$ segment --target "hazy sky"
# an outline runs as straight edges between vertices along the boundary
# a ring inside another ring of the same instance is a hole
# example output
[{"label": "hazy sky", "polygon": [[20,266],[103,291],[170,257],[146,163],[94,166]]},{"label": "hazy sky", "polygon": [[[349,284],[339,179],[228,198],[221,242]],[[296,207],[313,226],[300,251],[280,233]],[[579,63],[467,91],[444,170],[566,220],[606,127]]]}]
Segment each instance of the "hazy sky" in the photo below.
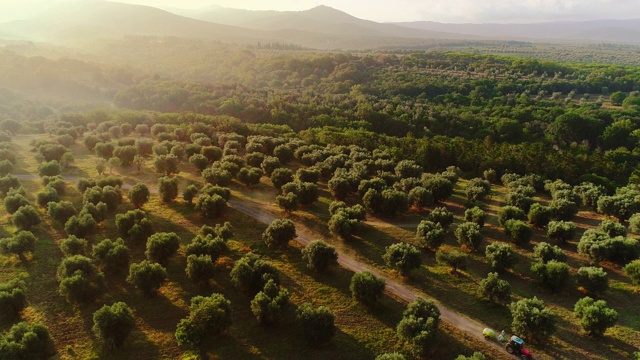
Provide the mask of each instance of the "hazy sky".
[{"label": "hazy sky", "polygon": [[[265,9],[280,10],[304,10],[323,4],[344,11],[361,18],[379,21],[405,21],[428,20],[444,22],[533,22],[549,20],[571,20],[640,18],[640,0],[120,0],[123,2],[148,5],[160,7],[196,8],[215,4],[227,7],[261,10]],[[40,0],[0,0],[0,15],[22,14],[30,3],[32,8],[37,8],[34,4]],[[47,4],[69,0],[46,0]]]}]

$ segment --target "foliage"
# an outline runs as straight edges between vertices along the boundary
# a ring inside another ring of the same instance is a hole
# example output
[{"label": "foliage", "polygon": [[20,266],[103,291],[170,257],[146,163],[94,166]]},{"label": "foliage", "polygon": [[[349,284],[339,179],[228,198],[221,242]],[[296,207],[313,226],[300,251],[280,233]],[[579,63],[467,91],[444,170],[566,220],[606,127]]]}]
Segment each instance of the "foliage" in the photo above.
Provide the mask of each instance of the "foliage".
[{"label": "foliage", "polygon": [[211,219],[220,216],[224,211],[227,207],[227,203],[224,198],[217,194],[210,195],[208,194],[201,194],[197,199],[196,204],[196,208],[202,212],[204,217]]},{"label": "foliage", "polygon": [[124,214],[117,214],[115,218],[116,226],[121,236],[125,237],[129,237],[137,243],[148,240],[146,239],[154,233],[151,221],[147,219],[146,214],[144,211],[136,209],[137,210],[131,210]]},{"label": "foliage", "polygon": [[59,291],[69,301],[84,303],[89,303],[93,301],[104,292],[104,278],[102,274],[98,272],[90,259],[81,255],[74,255],[63,259],[57,270],[57,277],[60,282]]},{"label": "foliage", "polygon": [[447,265],[451,267],[451,273],[456,274],[458,270],[465,270],[466,268],[468,256],[467,254],[463,252],[458,250],[448,251],[438,250],[436,253],[436,259],[438,263]]},{"label": "foliage", "polygon": [[532,264],[531,270],[538,275],[543,286],[552,292],[556,292],[562,289],[567,283],[569,279],[569,268],[567,264],[563,262],[555,260],[551,260],[547,262],[536,262]]},{"label": "foliage", "polygon": [[210,255],[197,255],[193,254],[187,256],[187,265],[185,270],[187,277],[195,283],[207,284],[213,276],[215,272],[215,263]]},{"label": "foliage", "polygon": [[154,297],[157,291],[165,281],[167,277],[166,269],[160,264],[151,262],[147,260],[144,260],[139,263],[134,263],[130,265],[127,281],[141,291],[145,297]]},{"label": "foliage", "polygon": [[604,292],[609,288],[608,279],[608,274],[600,267],[587,266],[589,267],[580,267],[577,272],[576,277],[578,285],[584,288],[588,292],[592,294],[599,294]]},{"label": "foliage", "polygon": [[436,340],[440,318],[440,312],[435,303],[425,300],[421,298],[417,298],[407,306],[407,308],[403,313],[403,317],[397,326],[397,333],[400,338],[411,343],[422,353],[428,351],[434,344]]},{"label": "foliage", "polygon": [[550,337],[556,331],[556,323],[555,314],[549,309],[544,306],[544,302],[536,297],[529,299],[524,299],[514,302],[509,305],[509,309],[513,318],[511,327],[513,332],[533,342],[541,343]]},{"label": "foliage", "polygon": [[479,247],[481,242],[482,242],[483,236],[480,226],[478,224],[471,222],[466,222],[461,224],[457,227],[455,231],[455,235],[460,245],[463,246],[472,251],[476,251]]},{"label": "foliage", "polygon": [[546,263],[552,260],[563,262],[566,260],[566,255],[559,246],[554,245],[544,242],[539,242],[534,248],[532,257],[534,262]]},{"label": "foliage", "polygon": [[226,241],[222,237],[214,236],[214,234],[208,234],[206,235],[199,235],[194,238],[190,244],[186,247],[185,251],[186,255],[207,255],[215,262],[223,253],[227,251]]},{"label": "foliage", "polygon": [[627,276],[633,281],[633,283],[640,285],[640,259],[629,262],[624,268],[624,271]]},{"label": "foliage", "polygon": [[92,215],[88,213],[81,212],[80,214],[76,215],[70,217],[65,224],[64,229],[68,234],[83,238],[88,236],[94,233],[97,227],[97,223],[94,219]]},{"label": "foliage", "polygon": [[29,200],[22,194],[18,192],[12,190],[4,197],[4,204],[6,211],[10,214],[14,214],[19,208],[23,206],[30,205]]},{"label": "foliage", "polygon": [[483,353],[479,352],[475,352],[470,356],[468,356],[460,355],[453,360],[487,360],[487,358]]},{"label": "foliage", "polygon": [[121,347],[124,343],[130,332],[134,329],[135,325],[134,319],[132,311],[126,303],[122,302],[117,302],[110,306],[105,305],[93,314],[93,320],[94,324],[92,330],[96,336],[105,342],[111,347]]},{"label": "foliage", "polygon": [[196,296],[191,299],[190,311],[189,316],[183,319],[178,323],[175,335],[177,341],[179,345],[187,345],[199,347],[204,345],[214,336],[222,333],[228,329],[232,324],[231,311],[231,303],[222,294],[214,293],[210,297]]},{"label": "foliage", "polygon": [[331,266],[337,264],[338,255],[334,247],[321,240],[314,240],[302,249],[302,254],[303,258],[307,263],[307,267],[319,273],[323,273]]},{"label": "foliage", "polygon": [[148,188],[145,184],[141,183],[137,183],[130,189],[128,193],[128,197],[135,208],[139,208],[149,201],[150,192]]},{"label": "foliage", "polygon": [[422,260],[420,251],[414,246],[408,243],[400,242],[401,243],[396,243],[386,247],[386,251],[382,258],[385,261],[386,265],[398,271],[399,275],[406,276],[413,270],[420,268]]},{"label": "foliage", "polygon": [[6,359],[25,359],[44,360],[48,359],[56,354],[53,339],[49,333],[48,328],[41,324],[30,324],[26,322],[21,322],[12,326],[7,333],[0,334],[0,354]]},{"label": "foliage", "polygon": [[236,262],[230,274],[232,282],[237,286],[249,293],[254,294],[263,289],[266,284],[269,280],[273,280],[277,283],[279,283],[279,278],[277,270],[270,262],[263,260],[257,255],[253,253],[248,253]]},{"label": "foliage", "polygon": [[178,195],[178,179],[169,177],[160,177],[157,182],[158,186],[158,190],[161,196],[163,202],[168,203],[173,201]]},{"label": "foliage", "polygon": [[499,209],[497,214],[498,218],[499,225],[506,227],[506,222],[509,220],[525,220],[526,218],[525,213],[520,209],[514,206],[507,205]]},{"label": "foliage", "polygon": [[466,210],[465,211],[464,219],[468,222],[472,222],[477,224],[481,227],[483,227],[485,222],[486,216],[485,212],[480,208],[477,206],[472,207]]},{"label": "foliage", "polygon": [[513,248],[508,244],[496,242],[486,246],[485,251],[486,256],[492,269],[498,272],[502,272],[508,269],[513,267],[517,262],[517,258],[515,253],[513,252]]},{"label": "foliage", "polygon": [[506,221],[504,225],[506,234],[512,242],[518,245],[523,245],[529,242],[533,234],[531,227],[523,221],[519,220],[511,219]]},{"label": "foliage", "polygon": [[627,232],[625,226],[617,222],[609,220],[603,220],[598,227],[598,229],[606,233],[611,237],[622,236],[626,236]]},{"label": "foliage", "polygon": [[240,169],[237,176],[238,180],[248,186],[256,185],[260,183],[260,180],[262,176],[262,170],[255,167],[245,167]]},{"label": "foliage", "polygon": [[290,293],[285,289],[280,289],[273,279],[270,279],[265,285],[262,291],[258,292],[251,302],[250,307],[253,314],[261,323],[268,325],[276,323],[282,318],[289,304]]},{"label": "foliage", "polygon": [[61,251],[65,256],[82,255],[86,255],[87,245],[87,240],[79,238],[71,234],[69,237],[61,241],[60,246]]},{"label": "foliage", "polygon": [[537,227],[543,227],[547,225],[551,220],[552,212],[551,208],[546,206],[540,205],[539,203],[535,203],[531,205],[531,206],[527,215],[528,217],[528,222],[533,225]]},{"label": "foliage", "polygon": [[77,215],[77,211],[72,202],[66,201],[61,201],[59,202],[53,202],[49,203],[47,207],[49,216],[55,221],[61,224],[65,224],[71,216]]},{"label": "foliage", "polygon": [[377,300],[381,298],[384,292],[385,284],[386,283],[384,278],[378,278],[368,271],[363,271],[354,274],[351,279],[350,290],[353,298],[362,304],[370,306],[374,304]]},{"label": "foliage", "polygon": [[547,226],[547,235],[549,239],[555,240],[564,243],[571,239],[575,236],[576,231],[576,227],[573,222],[559,221],[550,221]]},{"label": "foliage", "polygon": [[110,273],[112,274],[124,272],[129,267],[130,255],[129,249],[124,243],[122,239],[118,238],[115,242],[109,239],[105,239],[92,247],[92,256],[100,261],[102,269],[105,273]]},{"label": "foliage", "polygon": [[328,341],[335,335],[335,315],[327,307],[321,306],[314,308],[311,304],[305,303],[296,310],[296,317],[302,326],[302,333],[307,341],[319,343]]},{"label": "foliage", "polygon": [[432,249],[436,249],[444,242],[445,231],[440,223],[435,222],[427,220],[422,220],[419,224],[416,231],[416,237],[420,245]]},{"label": "foliage", "polygon": [[298,206],[298,197],[295,193],[291,192],[289,193],[276,196],[275,202],[279,207],[289,213],[296,210]]},{"label": "foliage", "polygon": [[26,285],[24,281],[16,279],[10,281],[5,283],[0,283],[0,321],[11,321],[19,317],[22,310],[27,306]]},{"label": "foliage", "polygon": [[22,230],[24,231],[20,231],[13,236],[8,238],[0,239],[0,253],[7,254],[13,254],[17,255],[21,260],[25,260],[24,254],[28,252],[33,253],[36,247],[36,238],[31,232]]},{"label": "foliage", "polygon": [[490,272],[485,279],[481,280],[480,284],[480,291],[483,297],[487,297],[491,301],[495,302],[506,303],[511,300],[511,288],[510,284],[506,281],[498,278],[498,273],[494,272]]},{"label": "foliage", "polygon": [[179,247],[180,239],[178,235],[172,232],[170,233],[165,232],[161,233],[156,233],[150,236],[147,240],[145,254],[149,260],[156,262],[164,266],[168,263],[169,258],[175,254]]},{"label": "foliage", "polygon": [[295,224],[291,220],[287,219],[277,219],[272,222],[262,234],[262,238],[265,242],[267,246],[272,247],[283,248],[292,240],[296,237],[296,233]]},{"label": "foliage", "polygon": [[453,223],[454,217],[453,213],[449,211],[446,207],[435,207],[428,216],[427,220],[440,224],[443,229],[446,229]]},{"label": "foliage", "polygon": [[592,336],[598,336],[603,335],[607,328],[612,327],[616,322],[618,318],[618,313],[613,309],[607,307],[606,301],[602,300],[595,300],[589,297],[584,297],[576,302],[574,309],[574,313],[580,320],[580,326]]},{"label": "foliage", "polygon": [[37,211],[30,205],[21,206],[12,216],[12,221],[17,228],[21,230],[28,230],[42,222],[42,219]]}]

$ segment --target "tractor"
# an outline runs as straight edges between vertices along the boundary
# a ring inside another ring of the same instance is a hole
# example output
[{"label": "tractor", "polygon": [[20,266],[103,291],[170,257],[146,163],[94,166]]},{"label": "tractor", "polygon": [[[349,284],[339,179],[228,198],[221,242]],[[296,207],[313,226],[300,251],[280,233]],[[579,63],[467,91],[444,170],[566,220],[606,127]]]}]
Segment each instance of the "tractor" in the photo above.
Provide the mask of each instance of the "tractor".
[{"label": "tractor", "polygon": [[507,352],[518,357],[519,359],[524,360],[534,360],[533,354],[524,347],[524,341],[517,336],[513,335],[510,339],[505,348]]}]

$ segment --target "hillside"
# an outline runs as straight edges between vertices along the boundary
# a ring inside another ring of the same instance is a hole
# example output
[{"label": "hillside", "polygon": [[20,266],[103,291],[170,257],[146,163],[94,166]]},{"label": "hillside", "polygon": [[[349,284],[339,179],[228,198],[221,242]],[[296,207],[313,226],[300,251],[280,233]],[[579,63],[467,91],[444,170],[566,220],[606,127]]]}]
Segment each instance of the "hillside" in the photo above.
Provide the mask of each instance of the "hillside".
[{"label": "hillside", "polygon": [[427,21],[395,23],[401,26],[424,30],[448,32],[453,32],[463,35],[475,35],[493,39],[526,40],[530,41],[553,40],[592,42],[640,43],[640,18],[630,20],[618,20],[568,21],[522,24],[474,24],[470,23],[460,24],[442,23]]}]

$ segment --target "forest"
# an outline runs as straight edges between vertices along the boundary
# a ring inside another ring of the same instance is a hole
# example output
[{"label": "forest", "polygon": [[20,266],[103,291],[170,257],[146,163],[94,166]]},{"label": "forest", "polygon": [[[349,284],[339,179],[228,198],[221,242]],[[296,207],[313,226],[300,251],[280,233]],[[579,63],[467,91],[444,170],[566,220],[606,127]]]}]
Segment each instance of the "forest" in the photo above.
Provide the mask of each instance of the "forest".
[{"label": "forest", "polygon": [[482,337],[484,327],[521,337],[537,359],[640,359],[640,241],[640,67],[625,61],[589,61],[588,47],[560,54],[548,46],[522,57],[501,49],[490,51],[465,48],[426,50],[318,51],[282,44],[243,46],[174,38],[130,37],[120,41],[107,41],[78,56],[37,56],[7,49],[0,52],[0,263],[0,359],[139,359],[143,358],[208,359],[513,359],[502,343]]}]

